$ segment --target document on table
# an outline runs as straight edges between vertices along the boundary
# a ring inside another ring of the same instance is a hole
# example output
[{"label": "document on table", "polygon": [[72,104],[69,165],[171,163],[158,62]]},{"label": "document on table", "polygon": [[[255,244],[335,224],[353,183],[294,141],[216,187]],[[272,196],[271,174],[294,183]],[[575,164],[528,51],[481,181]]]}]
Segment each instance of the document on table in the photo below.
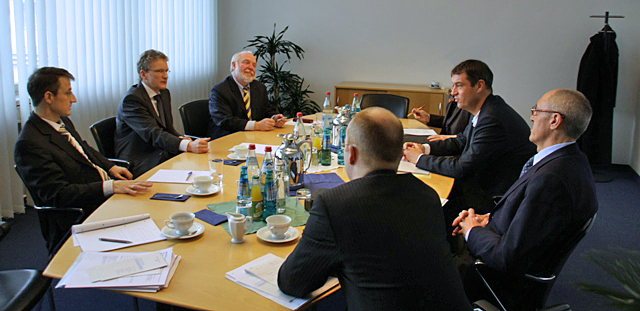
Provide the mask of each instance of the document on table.
[{"label": "document on table", "polygon": [[279,304],[292,310],[297,309],[314,298],[338,285],[338,280],[334,277],[330,277],[325,284],[325,285],[315,291],[307,298],[296,298],[285,294],[280,291],[277,285],[277,278],[278,270],[285,260],[272,254],[267,254],[248,263],[240,267],[226,273],[225,277],[230,280],[259,294]]},{"label": "document on table", "polygon": [[432,129],[427,129],[409,128],[405,128],[404,130],[404,134],[406,135],[425,136],[437,135],[437,133]]},{"label": "document on table", "polygon": [[[148,214],[137,215],[77,225],[72,226],[72,233],[74,242],[74,246],[80,246],[84,252],[91,251],[108,251],[162,240],[166,239],[159,229]],[[99,239],[103,239],[128,241],[132,243],[122,243]]]},{"label": "document on table", "polygon": [[[167,287],[171,279],[180,260],[180,256],[174,255],[172,247],[155,252],[128,253],[122,252],[107,253],[101,252],[82,252],[55,288],[102,288],[151,292]],[[115,278],[104,281],[92,281],[90,271],[94,271],[97,269],[107,270],[114,265],[130,259],[143,258],[150,258],[152,257],[164,260],[164,267]]]},{"label": "document on table", "polygon": [[429,175],[430,173],[429,171],[423,170],[416,167],[416,165],[403,159],[404,160],[401,160],[398,167],[398,171],[402,172],[406,172],[410,173],[419,174]]},{"label": "document on table", "polygon": [[[272,150],[272,154],[281,146],[277,145],[270,145],[253,143],[256,147],[256,154],[259,154],[264,155],[265,153],[265,147],[267,146],[271,146]],[[244,142],[240,144],[243,145],[247,147],[248,148],[251,143],[247,142]]]},{"label": "document on table", "polygon": [[207,171],[185,170],[173,170],[159,169],[155,174],[150,177],[147,181],[151,182],[170,183],[174,183],[191,184],[194,177],[199,176],[209,176],[211,172]]}]

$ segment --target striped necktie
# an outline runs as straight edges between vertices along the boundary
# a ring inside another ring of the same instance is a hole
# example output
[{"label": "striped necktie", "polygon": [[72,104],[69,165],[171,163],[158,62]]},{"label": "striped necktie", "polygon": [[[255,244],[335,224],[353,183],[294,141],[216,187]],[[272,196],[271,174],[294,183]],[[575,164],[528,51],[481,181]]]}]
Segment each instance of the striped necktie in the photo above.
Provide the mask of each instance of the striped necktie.
[{"label": "striped necktie", "polygon": [[525,164],[522,169],[521,174],[520,172],[520,177],[524,175],[533,165],[534,159],[533,155]]},{"label": "striped necktie", "polygon": [[250,96],[249,87],[247,86],[242,89],[243,93],[243,100],[245,104],[245,107],[247,111],[247,116],[250,121],[251,119],[251,113]]},{"label": "striped necktie", "polygon": [[103,181],[111,180],[108,174],[105,170],[98,166],[93,163],[88,157],[84,151],[82,147],[77,141],[66,129],[63,123],[58,131],[58,132],[67,137],[67,139],[78,152],[97,170],[101,177]]}]

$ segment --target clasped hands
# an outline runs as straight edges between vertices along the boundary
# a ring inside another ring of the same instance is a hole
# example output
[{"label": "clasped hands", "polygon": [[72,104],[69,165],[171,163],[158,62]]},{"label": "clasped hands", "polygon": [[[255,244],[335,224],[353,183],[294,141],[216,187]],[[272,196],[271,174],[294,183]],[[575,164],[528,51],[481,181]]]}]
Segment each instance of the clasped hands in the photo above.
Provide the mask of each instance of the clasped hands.
[{"label": "clasped hands", "polygon": [[152,182],[143,181],[139,181],[131,180],[133,176],[128,169],[115,165],[109,169],[109,174],[115,178],[120,180],[115,180],[113,183],[113,189],[114,193],[123,194],[127,194],[134,195],[140,192],[145,192],[152,186]]},{"label": "clasped hands", "polygon": [[403,144],[403,156],[407,161],[415,164],[418,160],[421,154],[429,154],[430,150],[426,150],[427,148],[423,145],[418,143],[408,142]]},{"label": "clasped hands", "polygon": [[277,115],[274,115],[270,118],[265,118],[260,121],[256,122],[254,126],[254,130],[261,131],[267,131],[271,130],[275,127],[282,128],[288,119],[281,114],[275,114]]},{"label": "clasped hands", "polygon": [[455,227],[452,233],[453,237],[459,234],[464,235],[474,227],[479,226],[484,227],[488,223],[490,214],[476,215],[474,209],[470,208],[469,210],[465,210],[459,213],[458,217],[453,221],[452,226]]}]

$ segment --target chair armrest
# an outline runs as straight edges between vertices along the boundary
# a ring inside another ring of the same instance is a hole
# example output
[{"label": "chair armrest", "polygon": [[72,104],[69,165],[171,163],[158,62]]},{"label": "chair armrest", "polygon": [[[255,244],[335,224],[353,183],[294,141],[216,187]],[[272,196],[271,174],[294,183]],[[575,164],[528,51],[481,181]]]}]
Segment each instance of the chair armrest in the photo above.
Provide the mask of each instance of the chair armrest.
[{"label": "chair armrest", "polygon": [[65,213],[75,215],[77,215],[75,219],[74,224],[78,224],[79,223],[83,220],[84,215],[84,211],[80,208],[72,208],[54,207],[46,206],[48,207],[34,206],[38,213],[52,213],[56,214]]},{"label": "chair armrest", "polygon": [[109,158],[108,160],[112,162],[116,165],[129,169],[131,163],[125,160],[113,158]]},{"label": "chair armrest", "polygon": [[478,310],[479,311],[503,311],[492,304],[489,302],[485,300],[480,300],[473,303],[474,311]]}]

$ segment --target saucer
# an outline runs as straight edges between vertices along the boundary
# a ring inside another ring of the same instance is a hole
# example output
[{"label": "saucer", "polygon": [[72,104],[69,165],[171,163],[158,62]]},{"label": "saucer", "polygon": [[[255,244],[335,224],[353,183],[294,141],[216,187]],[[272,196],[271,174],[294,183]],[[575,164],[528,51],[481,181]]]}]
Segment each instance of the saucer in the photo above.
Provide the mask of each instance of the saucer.
[{"label": "saucer", "polygon": [[237,155],[234,153],[230,153],[228,156],[229,159],[240,160],[246,160],[247,157],[245,156],[246,157],[241,157]]},{"label": "saucer", "polygon": [[278,239],[274,238],[267,226],[263,228],[259,229],[256,234],[258,238],[266,242],[275,243],[284,243],[292,241],[299,237],[300,233],[299,230],[294,227],[290,227],[285,234],[285,239]]},{"label": "saucer", "polygon": [[163,227],[161,231],[164,236],[169,239],[187,239],[195,237],[200,235],[204,232],[205,228],[200,224],[195,222],[189,230],[189,234],[185,235],[180,235],[177,230],[169,228],[166,226]]},{"label": "saucer", "polygon": [[207,192],[203,192],[196,189],[191,185],[187,187],[186,192],[193,195],[200,196],[205,196],[214,194],[219,192],[220,190],[219,186],[215,185],[212,185]]}]

